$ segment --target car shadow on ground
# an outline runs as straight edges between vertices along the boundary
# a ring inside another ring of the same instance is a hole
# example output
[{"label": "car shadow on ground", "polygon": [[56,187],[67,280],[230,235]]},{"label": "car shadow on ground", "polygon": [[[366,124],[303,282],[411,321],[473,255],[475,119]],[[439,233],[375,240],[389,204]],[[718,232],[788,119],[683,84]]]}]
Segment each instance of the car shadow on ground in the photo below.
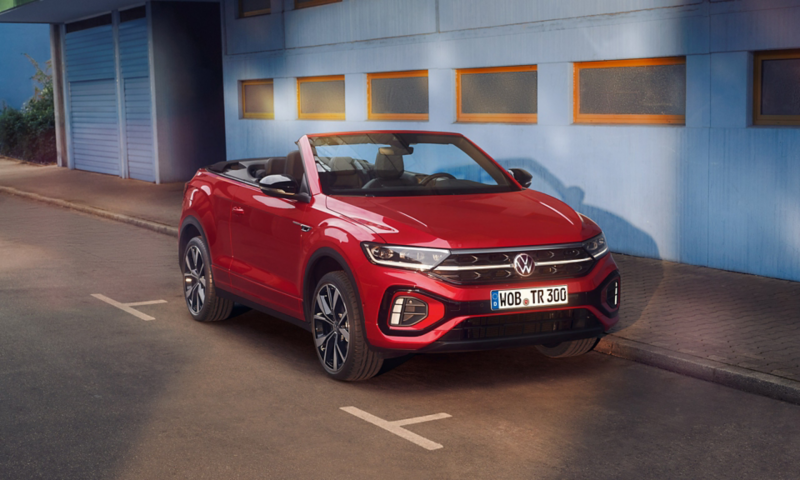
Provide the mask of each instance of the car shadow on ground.
[{"label": "car shadow on ground", "polygon": [[[605,367],[601,356],[593,353],[580,357],[555,360],[542,356],[534,346],[484,351],[414,355],[401,359],[392,359],[382,373],[372,380],[356,383],[364,388],[384,388],[401,384],[404,391],[429,391],[491,388],[499,385],[532,384],[575,375],[582,376]],[[317,359],[310,333],[301,328],[257,311],[247,309],[237,305],[234,318],[211,325],[233,337],[244,346],[257,349],[272,366],[279,362],[282,368],[289,368],[311,381],[328,381]]]}]

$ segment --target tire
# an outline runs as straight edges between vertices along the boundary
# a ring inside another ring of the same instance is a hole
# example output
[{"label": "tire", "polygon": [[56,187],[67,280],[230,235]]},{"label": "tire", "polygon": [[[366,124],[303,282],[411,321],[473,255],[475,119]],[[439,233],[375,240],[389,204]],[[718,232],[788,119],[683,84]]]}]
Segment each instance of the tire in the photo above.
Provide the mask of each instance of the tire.
[{"label": "tire", "polygon": [[183,251],[183,259],[182,266],[184,281],[183,285],[186,304],[189,312],[196,321],[203,322],[211,322],[224,320],[230,317],[234,302],[217,296],[210,261],[210,255],[202,237],[194,237],[188,242]]},{"label": "tire", "polygon": [[594,348],[599,341],[599,338],[588,338],[584,339],[564,342],[554,345],[536,345],[537,350],[544,355],[550,358],[563,358],[579,356],[589,352]]},{"label": "tire", "polygon": [[357,381],[372,378],[381,370],[383,359],[369,348],[365,338],[364,323],[357,294],[347,275],[342,271],[335,271],[325,275],[320,279],[310,300],[310,308],[309,312],[312,335],[317,356],[323,368],[331,378],[342,381]]}]

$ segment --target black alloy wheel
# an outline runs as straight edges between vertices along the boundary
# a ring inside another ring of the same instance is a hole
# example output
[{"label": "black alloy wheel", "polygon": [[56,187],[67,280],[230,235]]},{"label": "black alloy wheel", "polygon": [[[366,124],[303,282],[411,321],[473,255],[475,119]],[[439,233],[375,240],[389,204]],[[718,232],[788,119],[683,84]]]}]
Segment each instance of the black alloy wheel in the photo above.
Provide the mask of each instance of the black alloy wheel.
[{"label": "black alloy wheel", "polygon": [[347,275],[342,271],[334,271],[323,276],[319,281],[310,302],[310,323],[317,357],[328,375],[337,380],[349,381],[364,380],[375,376],[380,370],[383,363],[382,357],[370,349],[365,338],[364,323],[356,291]]},{"label": "black alloy wheel", "polygon": [[314,321],[315,343],[320,359],[328,371],[333,374],[340,372],[346,360],[349,349],[350,335],[348,312],[340,291],[332,284],[323,284],[314,301]]},{"label": "black alloy wheel", "polygon": [[195,237],[190,240],[184,248],[182,266],[184,295],[189,312],[195,320],[203,322],[219,321],[226,319],[230,316],[234,302],[217,296],[211,266],[209,260],[210,256],[202,237]]}]

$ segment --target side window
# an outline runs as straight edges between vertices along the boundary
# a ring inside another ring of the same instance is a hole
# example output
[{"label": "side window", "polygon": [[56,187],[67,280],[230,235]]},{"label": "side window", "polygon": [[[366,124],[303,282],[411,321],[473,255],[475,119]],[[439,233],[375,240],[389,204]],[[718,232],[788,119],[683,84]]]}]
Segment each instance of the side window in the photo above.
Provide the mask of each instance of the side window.
[{"label": "side window", "polygon": [[457,108],[457,118],[458,122],[536,123],[538,110],[538,75],[537,66],[515,66],[511,67],[467,69],[456,70]]},{"label": "side window", "polygon": [[344,75],[337,75],[333,76],[313,77],[297,78],[298,92],[298,118],[303,119],[330,120],[345,120],[345,82]]},{"label": "side window", "polygon": [[428,70],[420,70],[418,71],[396,72],[367,74],[368,116],[369,120],[403,120],[428,121],[429,115]]},{"label": "side window", "polygon": [[295,9],[298,9],[310,7],[322,5],[333,3],[338,3],[343,0],[294,0]]},{"label": "side window", "polygon": [[686,92],[686,72],[685,57],[673,57],[632,60],[576,63],[574,75],[574,119],[576,123],[660,124],[685,124]]},{"label": "side window", "polygon": [[754,125],[800,125],[800,50],[757,52],[754,57]]},{"label": "side window", "polygon": [[238,4],[238,17],[241,18],[262,15],[266,15],[271,13],[271,0],[237,0]]},{"label": "side window", "polygon": [[273,80],[269,79],[251,80],[242,81],[240,90],[241,100],[242,118],[249,119],[274,119],[274,89]]}]

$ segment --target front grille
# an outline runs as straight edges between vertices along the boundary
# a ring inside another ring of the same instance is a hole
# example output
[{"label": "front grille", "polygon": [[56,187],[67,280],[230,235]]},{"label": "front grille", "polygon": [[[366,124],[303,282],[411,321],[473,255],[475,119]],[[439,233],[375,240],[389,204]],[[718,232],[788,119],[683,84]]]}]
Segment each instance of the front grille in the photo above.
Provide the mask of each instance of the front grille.
[{"label": "front grille", "polygon": [[595,316],[587,309],[572,309],[543,312],[531,312],[489,316],[473,317],[466,319],[444,336],[442,341],[457,341],[516,337],[557,332],[565,332],[593,328],[601,325]]},{"label": "front grille", "polygon": [[[483,284],[525,281],[529,282],[556,279],[577,278],[590,272],[596,261],[579,245],[537,249],[524,249],[504,252],[480,251],[463,253],[455,251],[431,272],[436,276],[451,283],[462,284]],[[532,257],[535,263],[535,267],[531,275],[525,276],[518,274],[514,267],[514,260],[520,253],[526,253]]]}]

